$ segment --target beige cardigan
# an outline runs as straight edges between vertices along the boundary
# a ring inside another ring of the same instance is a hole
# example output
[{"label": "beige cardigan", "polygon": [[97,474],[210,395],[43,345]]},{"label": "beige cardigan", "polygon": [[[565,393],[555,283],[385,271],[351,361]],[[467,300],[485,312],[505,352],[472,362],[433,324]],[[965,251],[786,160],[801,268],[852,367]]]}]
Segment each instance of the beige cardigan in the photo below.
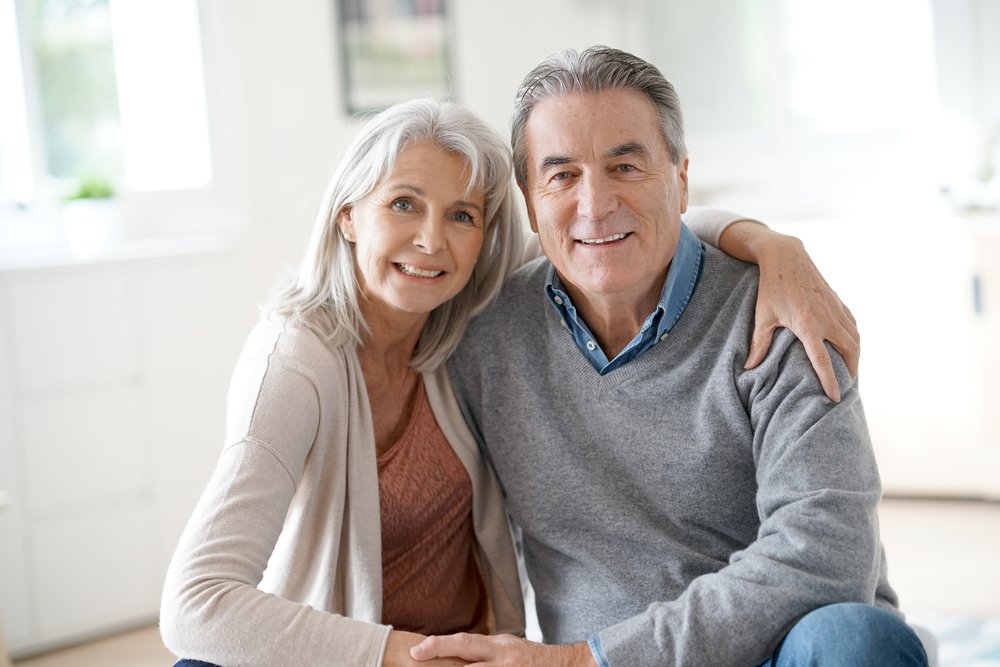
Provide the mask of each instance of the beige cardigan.
[{"label": "beige cardigan", "polygon": [[[234,372],[228,400],[226,445],[216,468],[184,532],[168,570],[161,606],[161,632],[166,646],[180,657],[200,659],[224,666],[380,665],[390,628],[381,624],[381,530],[374,436],[363,375],[356,353],[324,344],[322,325],[307,327],[264,321],[251,332]],[[498,482],[482,459],[457,406],[444,368],[424,376],[427,397],[439,425],[468,472],[473,485],[473,516],[480,569],[491,600],[498,632],[523,633],[524,611],[511,535]]]}]

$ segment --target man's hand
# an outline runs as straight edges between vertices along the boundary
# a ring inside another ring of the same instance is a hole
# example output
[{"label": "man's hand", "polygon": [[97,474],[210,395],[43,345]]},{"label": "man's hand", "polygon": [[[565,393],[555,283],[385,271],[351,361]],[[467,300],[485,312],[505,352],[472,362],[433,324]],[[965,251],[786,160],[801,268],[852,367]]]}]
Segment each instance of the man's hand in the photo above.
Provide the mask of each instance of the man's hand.
[{"label": "man's hand", "polygon": [[785,327],[792,331],[802,343],[828,397],[839,402],[841,394],[824,340],[828,341],[842,355],[852,376],[857,377],[860,349],[860,338],[854,317],[823,278],[798,239],[779,233],[753,222],[737,222],[727,229],[720,240],[721,249],[735,257],[757,263],[760,269],[760,282],[755,314],[755,328],[745,368],[750,369],[760,365],[768,352],[775,329]]},{"label": "man's hand", "polygon": [[454,635],[428,637],[410,651],[411,656],[419,661],[448,656],[457,657],[469,662],[470,667],[597,667],[586,643],[566,645],[548,645],[536,643],[510,635],[485,636],[475,634],[463,633]]}]

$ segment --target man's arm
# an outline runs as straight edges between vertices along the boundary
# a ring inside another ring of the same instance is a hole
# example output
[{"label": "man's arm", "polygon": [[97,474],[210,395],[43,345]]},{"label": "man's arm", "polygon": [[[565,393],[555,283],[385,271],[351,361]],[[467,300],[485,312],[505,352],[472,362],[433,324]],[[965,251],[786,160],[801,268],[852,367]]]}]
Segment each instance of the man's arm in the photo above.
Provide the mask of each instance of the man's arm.
[{"label": "man's arm", "polygon": [[750,413],[757,474],[757,508],[761,519],[756,539],[745,548],[734,552],[721,570],[695,578],[678,598],[651,602],[645,611],[597,633],[588,645],[543,646],[515,638],[462,635],[428,638],[410,653],[417,659],[454,654],[482,665],[630,665],[710,664],[715,665],[759,664],[769,656],[794,621],[815,608],[841,601],[874,603],[880,576],[880,550],[876,516],[880,485],[857,390],[839,356],[834,354],[835,368],[846,389],[841,403],[832,403],[821,396],[803,348],[787,333],[775,337],[775,348],[761,367],[741,373],[736,382]]},{"label": "man's arm", "polygon": [[737,386],[749,411],[757,483],[756,504],[760,522],[754,542],[730,555],[726,567],[694,579],[675,600],[653,602],[645,612],[598,633],[601,648],[610,665],[663,664],[662,657],[672,658],[666,664],[758,665],[772,653],[793,622],[813,609],[839,602],[874,603],[881,578],[881,549],[878,536],[877,508],[881,487],[858,391],[839,355],[833,353],[835,371],[845,389],[843,401],[834,404],[821,396],[802,347],[786,332],[775,337],[774,348],[761,367],[738,375]]},{"label": "man's arm", "polygon": [[843,356],[852,377],[857,377],[860,349],[860,339],[854,317],[826,282],[797,238],[773,231],[760,222],[718,209],[691,207],[684,222],[705,242],[740,260],[758,264],[760,271],[760,284],[754,331],[746,368],[755,368],[762,362],[770,347],[774,331],[779,327],[787,327],[801,340],[826,393],[833,401],[840,401],[841,394],[824,341],[828,341]]}]

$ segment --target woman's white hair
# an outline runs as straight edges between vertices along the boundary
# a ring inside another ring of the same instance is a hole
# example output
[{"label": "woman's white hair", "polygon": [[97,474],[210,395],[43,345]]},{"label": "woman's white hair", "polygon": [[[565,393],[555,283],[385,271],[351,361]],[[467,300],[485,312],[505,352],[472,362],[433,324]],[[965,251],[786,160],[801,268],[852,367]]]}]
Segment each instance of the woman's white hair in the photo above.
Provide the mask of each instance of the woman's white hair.
[{"label": "woman's white hair", "polygon": [[336,220],[343,209],[367,197],[393,168],[397,156],[410,144],[427,141],[464,158],[469,168],[468,190],[479,189],[485,194],[484,241],[469,283],[453,298],[431,311],[410,365],[422,372],[436,369],[452,354],[472,317],[482,311],[497,296],[506,278],[521,263],[524,239],[515,198],[510,150],[501,136],[470,111],[453,103],[422,99],[397,104],[373,117],[364,125],[342,159],[328,187],[299,270],[278,289],[264,311],[270,315],[305,323],[323,309],[329,316],[332,325],[331,342],[336,345],[361,345],[367,328],[359,306],[360,290],[356,279],[353,247],[341,233]]}]

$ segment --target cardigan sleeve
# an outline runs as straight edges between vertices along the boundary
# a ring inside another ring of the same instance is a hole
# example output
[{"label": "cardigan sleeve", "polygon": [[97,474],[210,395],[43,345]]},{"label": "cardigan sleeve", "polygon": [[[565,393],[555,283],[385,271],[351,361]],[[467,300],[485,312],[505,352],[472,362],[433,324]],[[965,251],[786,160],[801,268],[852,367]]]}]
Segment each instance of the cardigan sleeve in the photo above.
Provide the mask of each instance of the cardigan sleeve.
[{"label": "cardigan sleeve", "polygon": [[[390,628],[330,612],[258,589],[288,517],[295,515],[296,496],[307,460],[316,443],[321,410],[317,387],[306,366],[276,352],[281,332],[259,325],[248,341],[235,370],[228,400],[226,447],[184,531],[168,569],[161,605],[161,632],[165,645],[180,657],[206,661],[220,665],[268,666],[285,665],[363,665],[373,667],[380,665]],[[331,585],[328,595],[334,603],[338,594]],[[296,571],[281,574],[294,582]]]},{"label": "cardigan sleeve", "polygon": [[688,227],[698,236],[700,240],[714,247],[719,248],[720,239],[725,230],[731,225],[737,222],[746,221],[763,224],[757,220],[724,210],[704,207],[692,207],[688,208],[683,220]]}]

